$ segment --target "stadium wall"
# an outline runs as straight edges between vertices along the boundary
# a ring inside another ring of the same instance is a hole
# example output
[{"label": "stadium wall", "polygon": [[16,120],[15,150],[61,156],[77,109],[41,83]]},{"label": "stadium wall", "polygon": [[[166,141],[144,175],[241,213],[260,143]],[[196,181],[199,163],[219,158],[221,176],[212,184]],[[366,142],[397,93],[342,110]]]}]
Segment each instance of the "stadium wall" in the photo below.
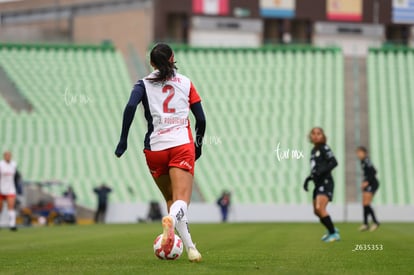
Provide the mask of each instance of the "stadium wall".
[{"label": "stadium wall", "polygon": [[110,39],[128,60],[128,49],[133,48],[141,57],[145,56],[148,46],[153,40],[153,14],[152,1],[148,0],[117,1],[111,0],[100,1],[96,0],[58,1],[52,1],[43,0],[39,1],[25,1],[9,3],[0,3],[0,41],[17,42],[47,42],[99,43]]},{"label": "stadium wall", "polygon": [[[320,222],[313,213],[312,206],[306,204],[296,205],[258,204],[234,204],[231,208],[229,215],[229,222]],[[114,203],[109,206],[107,214],[107,223],[132,223],[137,222],[138,218],[146,218],[148,211],[148,204],[140,203]],[[373,205],[379,220],[383,222],[414,222],[414,206],[408,205]],[[220,222],[220,214],[219,209],[215,203],[191,203],[189,214],[189,221],[196,223],[211,223]],[[333,204],[328,206],[328,210],[335,221],[342,222],[361,222],[362,218],[362,206],[357,203],[343,205]],[[162,210],[167,208],[163,203]]]},{"label": "stadium wall", "polygon": [[124,9],[116,11],[91,12],[85,11],[80,12],[73,18],[73,41],[79,43],[99,43],[103,40],[109,40],[113,41],[118,49],[127,57],[129,47],[133,46],[142,57],[145,56],[149,45],[153,40],[151,29],[153,24],[152,17],[152,6],[146,4],[134,9]]},{"label": "stadium wall", "polygon": [[[287,205],[265,204],[234,204],[230,210],[229,215],[229,222],[320,222],[313,214],[311,205]],[[142,203],[112,203],[107,210],[106,223],[136,223],[140,219],[146,219],[148,211],[148,204]],[[379,205],[374,207],[377,214],[377,218],[382,222],[414,222],[414,206],[408,205]],[[192,203],[190,207],[189,216],[189,220],[193,223],[217,223],[221,220],[219,209],[216,204],[206,203]],[[362,218],[362,208],[360,204],[352,203],[345,206],[337,205],[329,205],[328,209],[335,222],[361,222]],[[6,211],[0,214],[0,227],[7,227],[8,219]],[[167,209],[163,204],[161,209]]]},{"label": "stadium wall", "polygon": [[[314,26],[316,22],[336,23],[341,21],[328,20],[327,11],[327,0],[295,0],[294,16],[290,18],[270,17],[261,17],[258,1],[238,0],[229,1],[229,13],[222,16],[228,17],[258,19],[262,19],[264,26],[263,41],[274,43],[284,43],[283,35],[288,33],[291,37],[291,41],[295,43],[312,43],[313,34],[315,33]],[[179,43],[187,43],[191,29],[191,17],[195,15],[199,16],[202,14],[194,14],[192,10],[192,0],[182,0],[179,5],[172,1],[154,0],[154,33],[155,40],[162,40],[171,41]],[[392,0],[376,1],[378,0],[365,0],[360,2],[362,3],[361,16],[360,20],[354,22],[357,24],[380,24],[387,29],[386,36],[387,40],[394,39],[395,35],[403,30],[404,26],[400,24],[393,24],[392,19]],[[209,14],[204,15],[211,19],[222,17]],[[244,11],[242,16],[237,12],[241,10]]]},{"label": "stadium wall", "polygon": [[30,9],[48,8],[54,6],[69,6],[79,4],[88,4],[92,3],[109,2],[113,0],[57,0],[59,1],[53,0],[37,0],[35,1],[15,1],[0,3],[0,11],[22,11]]},{"label": "stadium wall", "polygon": [[55,42],[69,42],[69,24],[68,20],[64,19],[54,19],[52,20],[43,20],[35,22],[23,22],[4,25],[0,27],[0,37],[1,41],[25,42],[29,41],[34,42],[44,41]]}]

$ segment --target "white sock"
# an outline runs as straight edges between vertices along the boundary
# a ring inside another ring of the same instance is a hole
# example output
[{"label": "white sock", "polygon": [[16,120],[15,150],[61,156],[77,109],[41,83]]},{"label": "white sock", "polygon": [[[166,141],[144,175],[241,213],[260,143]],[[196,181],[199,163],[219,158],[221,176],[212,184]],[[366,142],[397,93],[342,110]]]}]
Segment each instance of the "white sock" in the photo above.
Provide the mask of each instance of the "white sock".
[{"label": "white sock", "polygon": [[8,210],[9,222],[9,226],[11,227],[15,227],[16,225],[16,211],[14,210]]},{"label": "white sock", "polygon": [[189,229],[188,223],[187,212],[187,204],[186,202],[181,200],[176,200],[172,205],[170,209],[170,213],[169,213],[175,220],[175,227],[179,234],[184,244],[184,245],[187,249],[195,247],[194,243],[193,243]]}]

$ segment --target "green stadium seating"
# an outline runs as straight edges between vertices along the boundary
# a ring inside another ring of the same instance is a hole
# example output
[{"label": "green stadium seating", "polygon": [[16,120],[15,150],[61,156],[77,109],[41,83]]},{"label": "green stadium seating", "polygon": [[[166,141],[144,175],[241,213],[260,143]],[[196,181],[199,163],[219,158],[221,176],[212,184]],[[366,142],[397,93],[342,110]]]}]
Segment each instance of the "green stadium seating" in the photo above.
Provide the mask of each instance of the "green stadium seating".
[{"label": "green stadium seating", "polygon": [[[137,125],[132,128],[129,152],[121,159],[116,159],[113,152],[118,141],[122,118],[122,112],[132,86],[121,54],[108,47],[51,45],[18,45],[2,44],[0,48],[0,64],[25,98],[30,101],[34,108],[31,113],[15,113],[0,97],[0,131],[1,149],[11,149],[25,179],[33,181],[59,181],[73,186],[78,195],[80,204],[94,206],[95,198],[91,188],[105,182],[115,188],[111,197],[111,201],[147,201],[151,199],[159,199],[159,194],[150,177],[141,154],[142,138],[145,132],[143,119],[136,117]],[[60,194],[63,190],[63,186],[51,186],[50,191]],[[130,193],[130,186],[134,193]]]},{"label": "green stadium seating", "polygon": [[[178,69],[191,78],[202,97],[207,119],[207,130],[203,155],[196,167],[196,181],[207,201],[214,201],[223,189],[232,190],[234,202],[297,204],[309,202],[310,196],[301,190],[303,180],[309,172],[309,154],[311,147],[307,140],[307,134],[311,127],[318,125],[324,127],[329,137],[329,143],[337,156],[340,165],[334,173],[336,181],[335,202],[340,203],[344,202],[344,150],[343,61],[341,52],[336,49],[300,48],[225,49],[176,47],[175,52]],[[305,159],[278,161],[275,150],[279,142],[283,149],[297,149],[304,152]]]},{"label": "green stadium seating", "polygon": [[414,49],[389,47],[380,49],[371,49],[367,60],[368,70],[369,127],[371,156],[374,164],[377,168],[382,191],[376,197],[376,202],[383,204],[395,204],[406,205],[414,203],[414,187],[411,183],[414,173],[409,167],[414,167],[412,156],[414,149],[412,142],[414,135],[414,113],[412,109],[414,105]]},{"label": "green stadium seating", "polygon": [[[176,47],[176,59],[180,71],[192,79],[202,97],[207,119],[207,134],[202,158],[198,161],[196,169],[196,183],[206,201],[214,202],[223,189],[233,191],[233,202],[294,204],[309,203],[311,195],[302,191],[302,182],[309,172],[309,154],[311,147],[307,140],[307,134],[311,127],[318,125],[324,127],[340,164],[334,173],[336,184],[335,203],[344,203],[344,143],[343,64],[341,51],[333,48],[291,47],[251,49],[217,49]],[[119,136],[123,108],[129,96],[131,85],[125,64],[120,54],[111,48],[82,46],[14,45],[0,45],[0,64],[35,109],[30,113],[16,113],[0,98],[0,130],[1,146],[12,150],[26,179],[37,181],[58,180],[73,186],[82,204],[93,206],[95,201],[92,188],[104,181],[115,188],[110,201],[145,201],[162,199],[147,170],[142,152],[145,125],[139,109],[130,133],[128,152],[119,160],[115,158],[113,152]],[[278,161],[275,149],[279,142],[282,149],[299,150],[304,152],[304,159]],[[51,186],[50,191],[57,193],[63,192],[63,187]]]}]

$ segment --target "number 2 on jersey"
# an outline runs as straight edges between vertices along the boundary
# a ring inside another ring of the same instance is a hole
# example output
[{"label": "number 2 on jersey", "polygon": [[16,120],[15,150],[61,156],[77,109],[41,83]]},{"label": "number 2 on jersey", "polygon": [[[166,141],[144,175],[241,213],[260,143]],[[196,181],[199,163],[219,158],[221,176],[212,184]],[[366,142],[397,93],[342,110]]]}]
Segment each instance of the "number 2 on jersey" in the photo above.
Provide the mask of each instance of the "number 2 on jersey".
[{"label": "number 2 on jersey", "polygon": [[171,100],[174,96],[175,92],[174,87],[170,85],[165,85],[162,90],[163,93],[169,93],[165,100],[164,99],[163,106],[163,112],[166,113],[175,113],[175,108],[169,108],[169,106],[168,106]]}]

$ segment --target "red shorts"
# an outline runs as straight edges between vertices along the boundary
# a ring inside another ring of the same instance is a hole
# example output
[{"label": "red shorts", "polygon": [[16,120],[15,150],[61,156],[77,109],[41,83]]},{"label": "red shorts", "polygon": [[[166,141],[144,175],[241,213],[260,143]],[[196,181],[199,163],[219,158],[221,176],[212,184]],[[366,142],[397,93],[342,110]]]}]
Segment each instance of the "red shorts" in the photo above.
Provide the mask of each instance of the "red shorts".
[{"label": "red shorts", "polygon": [[189,172],[194,176],[195,156],[195,150],[193,142],[186,144],[167,149],[160,151],[152,151],[145,149],[144,152],[146,157],[146,161],[149,168],[150,172],[154,178],[158,178],[162,175],[168,175],[170,167],[177,167],[185,170]]},{"label": "red shorts", "polygon": [[14,194],[0,194],[0,200],[7,200],[9,198],[14,198],[17,196]]}]

